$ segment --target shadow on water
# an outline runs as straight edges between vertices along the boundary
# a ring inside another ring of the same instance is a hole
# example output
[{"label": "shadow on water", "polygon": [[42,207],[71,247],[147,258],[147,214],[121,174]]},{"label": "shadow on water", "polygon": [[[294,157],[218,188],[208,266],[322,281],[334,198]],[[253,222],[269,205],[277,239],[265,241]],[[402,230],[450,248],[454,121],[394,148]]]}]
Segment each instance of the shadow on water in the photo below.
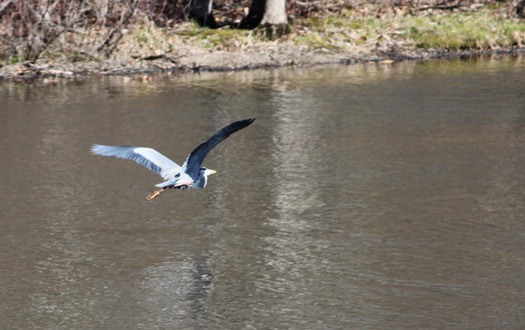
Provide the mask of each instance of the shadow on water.
[{"label": "shadow on water", "polygon": [[[32,85],[1,85],[2,98],[0,191],[4,197],[0,219],[1,252],[0,321],[6,328],[356,328],[518,328],[525,320],[522,273],[525,266],[524,189],[524,63],[522,57],[491,60],[406,63],[385,66],[369,65],[306,70],[167,76],[146,82],[126,77]],[[206,159],[206,165],[219,171],[204,191],[170,191],[150,203],[143,199],[160,177],[124,160],[90,156],[90,143],[152,146],[180,163],[194,146],[230,121],[255,116],[258,120],[217,147]]]}]

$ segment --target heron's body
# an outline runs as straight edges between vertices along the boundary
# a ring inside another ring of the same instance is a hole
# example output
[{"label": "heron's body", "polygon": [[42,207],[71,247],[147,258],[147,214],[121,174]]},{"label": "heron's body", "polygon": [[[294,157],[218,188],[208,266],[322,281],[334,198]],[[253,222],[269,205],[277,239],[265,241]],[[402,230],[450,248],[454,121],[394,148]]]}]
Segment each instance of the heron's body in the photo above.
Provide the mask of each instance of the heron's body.
[{"label": "heron's body", "polygon": [[219,131],[206,141],[202,143],[192,151],[181,166],[154,149],[145,147],[113,146],[100,145],[96,144],[92,146],[91,151],[95,155],[110,156],[132,160],[152,171],[159,174],[165,181],[155,185],[160,189],[152,192],[146,199],[151,200],[166,190],[171,189],[184,189],[193,188],[202,189],[207,185],[207,176],[216,173],[216,171],[202,167],[202,162],[208,153],[219,143],[235,132],[251,124],[256,119],[247,119],[232,123]]}]

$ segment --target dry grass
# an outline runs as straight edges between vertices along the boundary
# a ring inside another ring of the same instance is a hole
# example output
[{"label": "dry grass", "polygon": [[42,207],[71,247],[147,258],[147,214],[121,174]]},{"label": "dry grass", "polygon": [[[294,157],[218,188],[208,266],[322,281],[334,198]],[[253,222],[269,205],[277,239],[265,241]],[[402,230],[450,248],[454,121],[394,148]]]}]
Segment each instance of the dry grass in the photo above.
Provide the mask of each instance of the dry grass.
[{"label": "dry grass", "polygon": [[301,20],[297,23],[296,33],[290,38],[299,44],[306,44],[313,48],[339,49],[344,50],[347,45],[367,45],[371,47],[386,48],[407,47],[440,50],[483,50],[514,47],[522,47],[525,43],[525,20],[509,16],[506,7],[502,5],[471,11],[427,11],[410,14],[401,14],[391,13],[379,16],[362,14],[354,11],[344,10],[337,15],[329,15],[322,18],[312,18]]}]

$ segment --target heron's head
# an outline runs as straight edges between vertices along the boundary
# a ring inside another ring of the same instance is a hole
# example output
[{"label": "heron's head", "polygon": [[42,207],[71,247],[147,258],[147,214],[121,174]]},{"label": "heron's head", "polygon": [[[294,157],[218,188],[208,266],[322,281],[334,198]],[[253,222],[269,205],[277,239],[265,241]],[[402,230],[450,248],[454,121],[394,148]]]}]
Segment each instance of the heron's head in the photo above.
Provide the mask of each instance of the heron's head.
[{"label": "heron's head", "polygon": [[216,171],[214,170],[203,167],[199,169],[201,170],[199,171],[201,171],[203,175],[207,177],[208,176],[216,173]]},{"label": "heron's head", "polygon": [[204,188],[207,184],[207,179],[208,175],[211,175],[216,173],[216,171],[214,170],[203,167],[201,167],[199,171],[199,175],[197,179],[193,185],[193,188],[200,188],[200,189]]}]

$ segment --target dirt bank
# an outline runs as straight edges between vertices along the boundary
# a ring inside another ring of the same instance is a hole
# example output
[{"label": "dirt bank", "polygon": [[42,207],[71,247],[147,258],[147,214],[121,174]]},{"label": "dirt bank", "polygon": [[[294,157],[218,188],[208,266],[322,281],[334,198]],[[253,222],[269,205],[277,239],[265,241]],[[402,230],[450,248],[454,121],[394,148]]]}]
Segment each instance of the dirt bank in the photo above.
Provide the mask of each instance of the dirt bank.
[{"label": "dirt bank", "polygon": [[45,78],[59,78],[76,79],[89,76],[104,75],[125,75],[154,74],[166,72],[179,73],[196,73],[206,71],[234,71],[288,67],[307,67],[331,64],[341,64],[346,65],[360,63],[375,62],[381,64],[388,64],[395,61],[414,60],[423,60],[437,58],[465,57],[487,55],[516,54],[524,54],[525,50],[521,48],[500,49],[496,51],[485,50],[453,51],[431,51],[419,49],[406,49],[398,51],[361,49],[356,47],[355,51],[342,53],[338,52],[330,52],[310,51],[294,47],[267,49],[263,52],[257,51],[207,51],[197,48],[180,49],[176,54],[156,55],[141,59],[113,60],[107,60],[99,62],[81,62],[73,63],[65,61],[38,61],[34,63],[28,62],[5,66],[0,69],[0,81],[9,81],[28,82]]},{"label": "dirt bank", "polygon": [[306,67],[330,64],[350,64],[372,62],[387,64],[395,61],[477,56],[484,55],[519,54],[525,53],[525,48],[504,48],[496,50],[461,50],[457,51],[441,50],[431,50],[412,48],[375,48],[355,46],[346,51],[311,50],[304,46],[284,45],[274,42],[267,42],[254,49],[222,50],[213,49],[209,50],[194,46],[183,46],[170,53],[158,54],[109,59],[100,61],[71,62],[61,58],[55,59],[42,59],[34,63],[26,62],[10,65],[6,65],[0,68],[0,80],[26,82],[44,78],[61,78],[76,79],[87,76],[108,75],[154,74],[164,72],[187,73],[194,73],[204,71],[233,71],[287,67]]}]

